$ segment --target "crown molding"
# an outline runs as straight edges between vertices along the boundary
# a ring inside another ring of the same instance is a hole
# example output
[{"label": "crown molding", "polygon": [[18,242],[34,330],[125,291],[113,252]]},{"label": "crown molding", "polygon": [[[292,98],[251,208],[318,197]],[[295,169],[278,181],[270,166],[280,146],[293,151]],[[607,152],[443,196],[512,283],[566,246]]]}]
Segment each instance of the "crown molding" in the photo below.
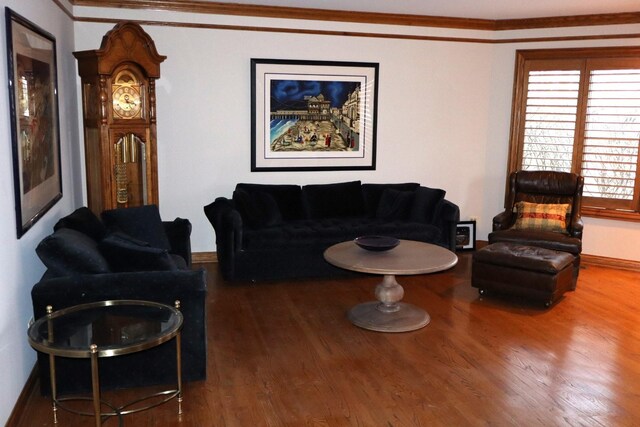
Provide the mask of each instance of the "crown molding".
[{"label": "crown molding", "polygon": [[627,13],[620,13],[600,14],[569,16],[536,18],[496,20],[495,31],[552,28],[572,27],[585,26],[603,26],[612,25],[635,24],[640,23],[640,12],[631,12]]},{"label": "crown molding", "polygon": [[70,0],[76,6],[141,9],[148,9],[195,13],[289,19],[344,22],[425,27],[434,27],[460,29],[495,30],[495,21],[489,20],[427,16],[404,14],[396,14],[350,11],[292,7],[253,5],[230,3],[211,2],[198,0]]},{"label": "crown molding", "polygon": [[199,0],[69,0],[73,6],[161,10],[194,13],[290,19],[343,22],[424,27],[431,27],[473,30],[496,31],[585,26],[616,25],[640,23],[640,12],[618,13],[519,19],[507,19],[497,20],[462,18],[419,15],[330,10],[306,8],[238,4],[230,3],[210,2]]}]

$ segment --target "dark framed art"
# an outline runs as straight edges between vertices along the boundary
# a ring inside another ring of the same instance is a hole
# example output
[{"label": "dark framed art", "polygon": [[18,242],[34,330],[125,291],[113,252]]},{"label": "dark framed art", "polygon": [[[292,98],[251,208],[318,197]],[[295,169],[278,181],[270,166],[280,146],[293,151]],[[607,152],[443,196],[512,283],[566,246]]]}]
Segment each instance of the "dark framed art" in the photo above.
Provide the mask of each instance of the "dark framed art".
[{"label": "dark framed art", "polygon": [[457,223],[456,236],[456,250],[474,250],[476,245],[476,221],[461,221]]},{"label": "dark framed art", "polygon": [[376,148],[377,96],[379,63],[259,59],[251,59],[252,144],[251,149],[251,171],[357,170],[373,170],[376,166]]},{"label": "dark framed art", "polygon": [[8,78],[11,124],[13,165],[17,235],[18,239],[41,218],[62,196],[62,184],[60,168],[60,146],[57,89],[56,56],[56,42],[53,36],[10,9],[5,7],[8,62]]}]

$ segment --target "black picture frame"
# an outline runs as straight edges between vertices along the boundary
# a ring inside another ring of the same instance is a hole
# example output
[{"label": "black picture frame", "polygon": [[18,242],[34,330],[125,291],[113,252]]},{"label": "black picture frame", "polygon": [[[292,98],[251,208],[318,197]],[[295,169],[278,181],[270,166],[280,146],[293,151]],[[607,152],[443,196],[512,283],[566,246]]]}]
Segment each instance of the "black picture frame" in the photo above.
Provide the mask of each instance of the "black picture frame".
[{"label": "black picture frame", "polygon": [[57,79],[56,44],[55,37],[5,6],[5,14],[7,38],[8,79],[11,125],[14,186],[17,238],[21,238],[62,196],[61,166]]},{"label": "black picture frame", "polygon": [[476,221],[461,221],[457,223],[456,236],[456,251],[466,251],[475,250],[476,244]]},{"label": "black picture frame", "polygon": [[251,171],[376,170],[377,99],[379,63],[265,59],[252,58],[251,63],[251,124],[252,128]]}]

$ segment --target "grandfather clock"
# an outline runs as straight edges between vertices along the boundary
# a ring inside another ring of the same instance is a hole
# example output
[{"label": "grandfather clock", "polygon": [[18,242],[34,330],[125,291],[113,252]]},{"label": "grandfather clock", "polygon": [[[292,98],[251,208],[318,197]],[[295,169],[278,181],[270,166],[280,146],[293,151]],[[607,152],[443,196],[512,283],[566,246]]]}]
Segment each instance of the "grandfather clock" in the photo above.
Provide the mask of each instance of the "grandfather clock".
[{"label": "grandfather clock", "polygon": [[167,57],[158,54],[153,41],[140,25],[130,22],[123,22],[118,24],[103,37],[100,49],[74,52],[78,64],[82,87],[86,174],[89,208],[96,214],[108,209],[154,204],[158,204],[156,110],[155,80],[160,77],[160,65]]}]

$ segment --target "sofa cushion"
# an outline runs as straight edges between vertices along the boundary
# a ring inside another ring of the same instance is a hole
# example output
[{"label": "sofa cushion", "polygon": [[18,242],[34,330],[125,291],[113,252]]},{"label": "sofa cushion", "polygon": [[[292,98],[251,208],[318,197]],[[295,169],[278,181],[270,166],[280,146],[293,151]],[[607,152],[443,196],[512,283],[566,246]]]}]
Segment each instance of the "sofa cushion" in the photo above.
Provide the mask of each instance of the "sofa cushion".
[{"label": "sofa cushion", "polygon": [[409,216],[409,220],[417,222],[424,222],[431,223],[435,216],[436,208],[439,202],[444,199],[446,192],[441,189],[435,189],[421,186],[416,189],[411,209]]},{"label": "sofa cushion", "polygon": [[408,218],[414,197],[414,191],[401,191],[390,188],[384,190],[380,199],[376,214],[376,218],[384,220],[403,220]]},{"label": "sofa cushion", "polygon": [[440,236],[439,228],[425,223],[413,223],[405,220],[389,221],[367,218],[333,218],[319,220],[306,220],[287,222],[278,227],[248,230],[243,233],[243,248],[244,252],[255,251],[266,251],[277,250],[285,256],[292,251],[305,250],[315,247],[321,247],[323,250],[336,243],[349,240],[365,235],[383,235],[403,239],[430,242],[436,242]]},{"label": "sofa cushion", "polygon": [[250,193],[242,189],[236,189],[233,194],[233,201],[243,220],[250,227],[257,228],[274,226],[282,223],[282,215],[278,205],[273,196],[266,192],[258,191]]},{"label": "sofa cushion", "polygon": [[137,239],[147,242],[151,247],[169,250],[171,246],[167,236],[160,216],[158,207],[155,205],[145,205],[143,206],[110,210],[102,212],[101,216],[106,226],[112,231],[120,231]]},{"label": "sofa cushion", "polygon": [[364,211],[364,205],[360,181],[352,181],[342,183],[307,185],[302,187],[303,203],[306,210],[307,218],[313,219],[324,218],[355,217],[363,215]]},{"label": "sofa cushion", "polygon": [[112,270],[118,272],[151,271],[174,271],[179,269],[174,258],[170,255],[166,249],[149,246],[149,244],[136,238],[120,232],[115,232],[107,235],[99,244],[100,250],[108,262]]},{"label": "sofa cushion", "polygon": [[67,228],[75,230],[85,234],[93,238],[96,242],[101,240],[106,234],[106,228],[99,218],[87,207],[80,207],[70,214],[60,219],[54,226],[54,232],[62,228]]},{"label": "sofa cushion", "polygon": [[301,196],[301,187],[296,185],[256,184],[240,183],[236,185],[236,190],[241,189],[249,193],[261,192],[270,194],[275,200],[278,206],[280,212],[284,220],[298,220],[304,218],[304,213]]},{"label": "sofa cushion", "polygon": [[389,184],[363,184],[361,186],[364,204],[366,214],[370,217],[374,217],[376,216],[381,196],[386,189],[392,189],[400,191],[414,191],[419,187],[419,183],[391,183]]},{"label": "sofa cushion", "polygon": [[36,249],[36,253],[47,268],[56,276],[66,276],[80,274],[90,274],[107,273],[111,271],[108,262],[99,250],[97,242],[87,235],[70,228],[60,228],[52,234],[44,238],[39,244]]},{"label": "sofa cushion", "polygon": [[582,240],[564,233],[535,231],[531,230],[520,230],[509,229],[491,232],[488,237],[489,244],[500,242],[507,242],[550,249],[560,251],[567,252],[577,256],[581,253],[582,247]]}]

